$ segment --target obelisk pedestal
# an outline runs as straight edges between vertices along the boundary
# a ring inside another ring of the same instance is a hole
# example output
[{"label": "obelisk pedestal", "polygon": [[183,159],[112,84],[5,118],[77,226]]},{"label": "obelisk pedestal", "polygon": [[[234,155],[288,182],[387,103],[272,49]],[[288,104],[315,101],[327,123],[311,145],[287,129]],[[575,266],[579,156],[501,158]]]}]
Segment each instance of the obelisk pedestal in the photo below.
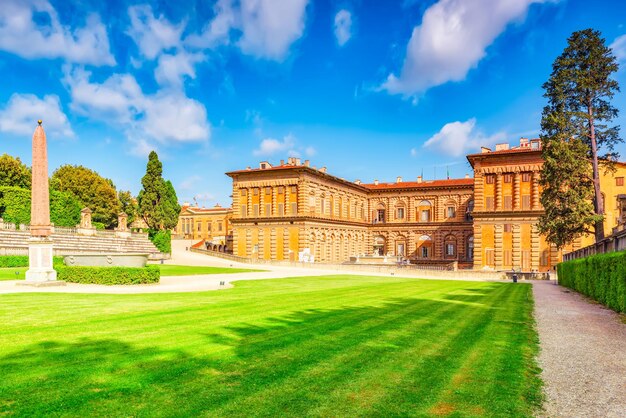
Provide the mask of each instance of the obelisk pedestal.
[{"label": "obelisk pedestal", "polygon": [[26,273],[26,280],[18,284],[40,286],[63,285],[66,282],[56,280],[57,274],[53,267],[53,244],[51,238],[50,208],[48,182],[48,170],[46,137],[40,120],[33,136],[32,147],[32,173],[31,206],[31,218],[29,246],[29,269]]}]

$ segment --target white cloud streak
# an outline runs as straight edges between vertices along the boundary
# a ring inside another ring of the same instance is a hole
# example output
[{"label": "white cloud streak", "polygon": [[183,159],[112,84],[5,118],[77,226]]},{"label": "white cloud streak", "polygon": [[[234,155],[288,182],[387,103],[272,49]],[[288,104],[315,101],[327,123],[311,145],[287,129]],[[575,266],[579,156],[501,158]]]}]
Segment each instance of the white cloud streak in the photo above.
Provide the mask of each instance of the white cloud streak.
[{"label": "white cloud streak", "polygon": [[352,18],[351,14],[348,10],[342,9],[335,15],[334,22],[334,32],[337,42],[340,47],[345,45],[352,37]]},{"label": "white cloud streak", "polygon": [[[57,12],[47,0],[2,0],[0,6],[0,50],[8,51],[26,59],[32,59],[45,58],[50,59],[61,58],[73,63],[89,64],[98,66],[105,65],[114,65],[116,61],[110,51],[109,41],[106,29],[96,14],[92,14],[87,17],[85,26],[74,30],[61,24]],[[35,22],[35,14],[46,17]]]},{"label": "white cloud streak", "polygon": [[136,43],[142,55],[151,60],[156,58],[162,51],[179,46],[181,42],[181,35],[186,23],[182,23],[175,25],[170,22],[162,16],[155,17],[151,7],[147,5],[133,6],[128,9],[128,13],[131,20],[131,26],[126,32]]},{"label": "white cloud streak", "polygon": [[610,46],[614,54],[618,61],[626,61],[626,33],[625,35],[618,36]]},{"label": "white cloud streak", "polygon": [[[496,143],[506,141],[506,135],[503,131],[490,136],[486,135],[476,128],[476,119],[472,118],[464,122],[457,121],[449,123],[443,126],[441,130],[430,138],[424,144],[424,148],[434,150],[453,157],[458,157],[465,154],[469,151],[476,150],[483,146],[490,146]],[[411,153],[414,157],[417,153],[417,150],[412,149]]]},{"label": "white cloud streak", "polygon": [[41,99],[34,95],[30,94],[13,94],[10,98],[5,108],[0,111],[0,131],[23,135],[28,139],[32,135],[39,119],[43,120],[43,125],[47,133],[53,136],[62,136],[67,138],[71,138],[75,136],[67,117],[61,108],[59,97],[55,95],[46,95]]},{"label": "white cloud streak", "polygon": [[414,27],[407,49],[400,75],[390,74],[381,88],[392,94],[401,94],[407,97],[418,95],[433,87],[452,81],[464,80],[468,72],[477,66],[479,62],[486,54],[486,49],[505,29],[509,23],[524,18],[531,3],[540,3],[545,0],[440,0],[425,11],[421,25]]}]

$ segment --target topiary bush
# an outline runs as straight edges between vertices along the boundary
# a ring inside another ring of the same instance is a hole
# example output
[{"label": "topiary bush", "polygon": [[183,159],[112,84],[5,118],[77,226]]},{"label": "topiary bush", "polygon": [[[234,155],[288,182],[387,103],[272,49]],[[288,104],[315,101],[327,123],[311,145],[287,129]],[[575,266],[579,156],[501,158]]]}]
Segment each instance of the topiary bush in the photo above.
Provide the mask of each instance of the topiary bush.
[{"label": "topiary bush", "polygon": [[626,251],[622,251],[604,254],[600,254],[580,259],[560,263],[557,267],[559,284],[584,294],[618,312],[626,312]]},{"label": "topiary bush", "polygon": [[[5,255],[0,257],[0,268],[25,267],[29,266],[29,256]],[[53,256],[53,266],[63,265],[63,257],[59,256]]]},{"label": "topiary bush", "polygon": [[163,253],[171,253],[171,230],[154,230],[150,229],[148,233],[149,238],[158,250]]},{"label": "topiary bush", "polygon": [[145,267],[108,267],[74,266],[54,266],[57,271],[57,279],[60,280],[73,283],[110,285],[123,285],[146,284],[158,283],[160,279],[160,270],[158,266],[153,265],[149,265]]}]

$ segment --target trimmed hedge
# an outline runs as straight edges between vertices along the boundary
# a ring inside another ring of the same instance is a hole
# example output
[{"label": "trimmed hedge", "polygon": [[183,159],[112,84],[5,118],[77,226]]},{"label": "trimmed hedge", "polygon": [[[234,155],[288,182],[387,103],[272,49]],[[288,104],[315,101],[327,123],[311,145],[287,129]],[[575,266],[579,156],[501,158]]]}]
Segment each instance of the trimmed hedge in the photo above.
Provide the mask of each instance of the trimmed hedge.
[{"label": "trimmed hedge", "polygon": [[[0,216],[7,222],[18,224],[30,224],[31,196],[31,191],[29,190],[16,187],[0,187]],[[74,227],[80,220],[80,214],[81,206],[77,200],[71,195],[67,193],[50,190],[50,221],[58,226]]]},{"label": "trimmed hedge", "polygon": [[148,234],[149,238],[158,250],[162,253],[171,253],[171,230],[157,230],[149,229]]},{"label": "trimmed hedge", "polygon": [[128,285],[158,283],[160,279],[160,270],[158,266],[151,265],[142,268],[130,267],[98,267],[76,266],[58,266],[54,268],[57,270],[57,279],[73,283],[112,285]]},{"label": "trimmed hedge", "polygon": [[[0,268],[25,267],[29,266],[29,256],[6,255],[4,256],[0,256]],[[63,264],[63,257],[59,256],[53,256],[53,264],[55,267]]]},{"label": "trimmed hedge", "polygon": [[557,268],[559,284],[584,294],[618,312],[626,312],[626,251],[595,255],[584,258],[560,263]]}]

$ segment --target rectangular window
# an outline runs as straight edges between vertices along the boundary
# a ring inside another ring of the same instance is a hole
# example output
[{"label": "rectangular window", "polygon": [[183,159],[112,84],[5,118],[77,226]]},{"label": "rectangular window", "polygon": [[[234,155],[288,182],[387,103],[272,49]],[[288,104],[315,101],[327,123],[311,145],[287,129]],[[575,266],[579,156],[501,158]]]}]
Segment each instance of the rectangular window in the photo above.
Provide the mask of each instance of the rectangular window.
[{"label": "rectangular window", "polygon": [[510,224],[504,224],[504,232],[506,233],[510,233],[512,230],[512,225]]},{"label": "rectangular window", "polygon": [[210,232],[211,232],[211,229],[212,225],[210,221],[207,221],[207,231]]},{"label": "rectangular window", "polygon": [[397,219],[404,219],[404,208],[398,208],[397,211]]},{"label": "rectangular window", "polygon": [[290,213],[292,216],[296,216],[297,214],[297,204],[298,203],[294,202],[292,203],[291,204],[291,209]]},{"label": "rectangular window", "polygon": [[540,266],[542,266],[544,267],[549,265],[549,252],[548,250],[544,250],[541,252],[540,261]]},{"label": "rectangular window", "polygon": [[504,209],[507,210],[511,210],[512,208],[512,196],[504,196]]},{"label": "rectangular window", "polygon": [[455,254],[454,244],[450,243],[446,244],[446,255],[450,256],[454,256]]},{"label": "rectangular window", "polygon": [[241,189],[240,195],[245,197],[246,195],[247,197],[247,189]]},{"label": "rectangular window", "polygon": [[266,187],[265,190],[265,194],[267,195],[271,195],[271,191],[272,191],[271,187]]},{"label": "rectangular window", "polygon": [[531,180],[531,173],[527,172],[523,173],[522,174],[522,181],[525,182],[530,182]]},{"label": "rectangular window", "polygon": [[259,190],[258,188],[254,188],[253,191],[253,195],[256,196],[259,194]]},{"label": "rectangular window", "polygon": [[292,194],[296,194],[297,192],[297,186],[293,185],[295,186],[291,186],[291,192]]},{"label": "rectangular window", "polygon": [[201,232],[201,222],[198,222],[197,227],[197,232]]},{"label": "rectangular window", "polygon": [[223,228],[222,222],[220,222],[222,221],[218,222],[218,231],[220,231],[221,232]]},{"label": "rectangular window", "polygon": [[284,188],[285,190],[284,186],[279,186],[278,189],[278,194],[284,194]]},{"label": "rectangular window", "polygon": [[242,205],[240,206],[241,212],[241,217],[246,217],[247,215],[247,205]]},{"label": "rectangular window", "polygon": [[428,247],[421,247],[421,254],[422,258],[428,258]]},{"label": "rectangular window", "polygon": [[271,204],[266,204],[265,207],[265,216],[271,216]]},{"label": "rectangular window", "polygon": [[430,210],[422,210],[421,213],[420,220],[423,222],[429,222],[430,220]]},{"label": "rectangular window", "polygon": [[529,210],[531,209],[530,200],[530,195],[523,195],[522,198],[522,209],[525,210]]},{"label": "rectangular window", "polygon": [[455,218],[455,208],[451,206],[447,207],[447,218]]},{"label": "rectangular window", "polygon": [[495,182],[495,176],[491,174],[487,175],[485,177],[486,184],[494,184]]},{"label": "rectangular window", "polygon": [[504,183],[510,183],[512,182],[513,174],[509,173],[505,174],[504,175]]},{"label": "rectangular window", "polygon": [[254,217],[258,217],[259,215],[259,206],[258,204],[254,204],[253,207],[253,215]]},{"label": "rectangular window", "polygon": [[494,210],[494,199],[492,196],[488,196],[486,197],[485,198],[485,206],[486,210]]},{"label": "rectangular window", "polygon": [[279,203],[278,206],[278,215],[279,217],[283,217],[284,215],[284,205],[283,203]]},{"label": "rectangular window", "polygon": [[624,177],[618,177],[614,178],[616,179],[616,186],[623,186],[624,184]]},{"label": "rectangular window", "polygon": [[504,250],[503,253],[503,262],[504,266],[511,266],[512,264],[512,251],[510,250]]},{"label": "rectangular window", "polygon": [[493,267],[495,263],[494,260],[494,250],[490,248],[486,248],[485,251],[485,265],[487,266],[491,266]]}]

